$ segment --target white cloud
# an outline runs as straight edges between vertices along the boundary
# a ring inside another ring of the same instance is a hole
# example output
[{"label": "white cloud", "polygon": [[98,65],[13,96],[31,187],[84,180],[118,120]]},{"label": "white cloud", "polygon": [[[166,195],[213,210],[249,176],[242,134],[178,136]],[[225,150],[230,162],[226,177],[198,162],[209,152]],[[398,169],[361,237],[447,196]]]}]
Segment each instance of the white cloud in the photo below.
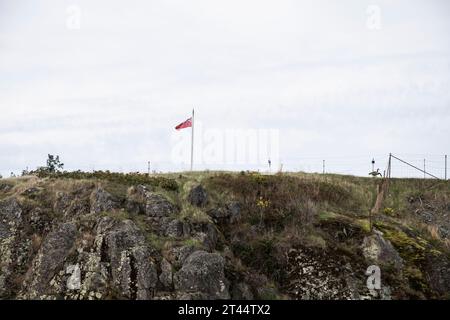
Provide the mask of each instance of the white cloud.
[{"label": "white cloud", "polygon": [[[188,116],[193,105],[204,124],[214,128],[278,128],[282,139],[280,152],[288,168],[296,168],[299,155],[334,156],[338,154],[384,154],[396,150],[424,153],[449,153],[443,148],[450,133],[447,124],[450,119],[450,81],[449,4],[445,1],[348,1],[344,3],[335,1],[213,1],[209,0],[133,1],[81,1],[16,1],[0,3],[0,143],[0,173],[38,165],[46,153],[58,152],[72,168],[105,165],[126,170],[145,169],[147,159],[163,170],[180,169],[179,165],[170,163],[171,145],[170,138],[174,126]],[[381,10],[381,29],[375,32],[366,28],[366,9],[369,4],[377,4]],[[66,29],[66,7],[77,4],[82,12],[79,31]],[[364,163],[352,173],[365,174]]]}]

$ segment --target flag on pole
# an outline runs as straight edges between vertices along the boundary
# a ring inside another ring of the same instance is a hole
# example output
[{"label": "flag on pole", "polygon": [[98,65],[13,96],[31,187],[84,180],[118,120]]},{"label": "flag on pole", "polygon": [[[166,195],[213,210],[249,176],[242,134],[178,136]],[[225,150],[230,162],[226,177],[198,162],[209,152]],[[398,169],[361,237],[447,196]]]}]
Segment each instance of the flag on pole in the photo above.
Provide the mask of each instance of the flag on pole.
[{"label": "flag on pole", "polygon": [[185,128],[192,127],[192,118],[190,118],[176,126],[175,129],[178,130]]},{"label": "flag on pole", "polygon": [[194,143],[194,110],[192,110],[192,117],[189,118],[175,127],[176,130],[178,130],[186,128],[191,127],[191,163],[190,168],[192,172],[193,168],[193,163]]}]

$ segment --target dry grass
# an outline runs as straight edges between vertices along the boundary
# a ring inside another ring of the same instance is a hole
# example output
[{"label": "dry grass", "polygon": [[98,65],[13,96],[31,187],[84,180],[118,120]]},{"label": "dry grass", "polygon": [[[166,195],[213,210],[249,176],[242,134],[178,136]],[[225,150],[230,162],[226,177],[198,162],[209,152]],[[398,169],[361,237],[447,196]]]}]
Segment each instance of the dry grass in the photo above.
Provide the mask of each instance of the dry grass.
[{"label": "dry grass", "polygon": [[432,239],[439,241],[442,241],[441,236],[440,236],[438,227],[434,225],[427,225],[427,230],[430,235]]}]

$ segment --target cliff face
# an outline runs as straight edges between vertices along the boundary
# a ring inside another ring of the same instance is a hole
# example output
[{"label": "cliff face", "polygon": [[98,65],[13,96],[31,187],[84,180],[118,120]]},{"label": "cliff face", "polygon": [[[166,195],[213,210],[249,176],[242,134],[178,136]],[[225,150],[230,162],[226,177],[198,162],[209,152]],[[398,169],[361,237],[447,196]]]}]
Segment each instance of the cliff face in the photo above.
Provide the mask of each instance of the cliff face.
[{"label": "cliff face", "polygon": [[[448,182],[393,181],[383,212],[374,217],[374,229],[370,230],[368,214],[375,198],[375,180],[351,177],[304,175],[265,176],[253,173],[228,174],[216,173],[185,174],[154,178],[136,175],[71,173],[48,177],[27,177],[0,180],[0,298],[7,299],[310,299],[374,299],[449,298],[450,286],[449,220],[450,204],[450,188]],[[381,285],[379,289],[367,287],[367,268],[372,265],[380,267]]]}]

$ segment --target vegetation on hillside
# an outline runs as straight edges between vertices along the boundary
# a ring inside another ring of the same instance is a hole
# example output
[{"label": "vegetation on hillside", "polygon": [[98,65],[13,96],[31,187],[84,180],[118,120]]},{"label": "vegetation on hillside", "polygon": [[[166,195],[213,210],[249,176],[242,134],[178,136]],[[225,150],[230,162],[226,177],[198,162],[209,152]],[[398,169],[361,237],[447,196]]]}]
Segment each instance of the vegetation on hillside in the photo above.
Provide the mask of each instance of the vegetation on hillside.
[{"label": "vegetation on hillside", "polygon": [[[444,283],[448,278],[442,280],[434,268],[439,266],[445,269],[450,261],[449,221],[450,205],[450,185],[448,181],[436,181],[424,179],[393,179],[382,209],[374,218],[374,231],[370,228],[369,213],[375,201],[378,179],[347,176],[292,173],[265,175],[254,172],[229,173],[225,172],[205,172],[151,175],[132,173],[125,174],[99,171],[90,173],[78,171],[72,172],[42,170],[25,177],[12,179],[3,179],[0,186],[0,201],[17,194],[25,207],[33,208],[38,207],[51,208],[59,191],[66,190],[78,195],[86,189],[90,190],[99,185],[124,206],[130,196],[130,187],[141,185],[168,199],[176,209],[171,217],[180,221],[206,226],[214,224],[219,232],[217,242],[212,249],[231,259],[226,269],[226,276],[237,281],[258,283],[259,275],[267,279],[266,286],[274,288],[263,293],[273,298],[292,298],[293,268],[291,253],[297,250],[314,254],[317,260],[325,253],[327,261],[342,265],[351,265],[352,273],[363,284],[365,277],[364,271],[370,263],[363,255],[363,243],[378,231],[390,242],[400,256],[401,270],[389,261],[381,261],[383,282],[390,288],[392,298],[447,298]],[[164,253],[174,246],[182,244],[202,248],[202,241],[194,237],[173,238],[159,235],[149,226],[145,217],[123,210],[100,213],[101,215],[123,220],[130,219],[147,233],[146,238],[151,245]],[[208,191],[208,201],[200,207],[192,204],[188,198],[193,187],[200,184]],[[232,223],[228,220],[219,220],[217,210],[224,210],[232,204],[238,204],[239,219]],[[48,209],[49,217],[58,215]],[[91,214],[82,219],[96,218]]]}]

